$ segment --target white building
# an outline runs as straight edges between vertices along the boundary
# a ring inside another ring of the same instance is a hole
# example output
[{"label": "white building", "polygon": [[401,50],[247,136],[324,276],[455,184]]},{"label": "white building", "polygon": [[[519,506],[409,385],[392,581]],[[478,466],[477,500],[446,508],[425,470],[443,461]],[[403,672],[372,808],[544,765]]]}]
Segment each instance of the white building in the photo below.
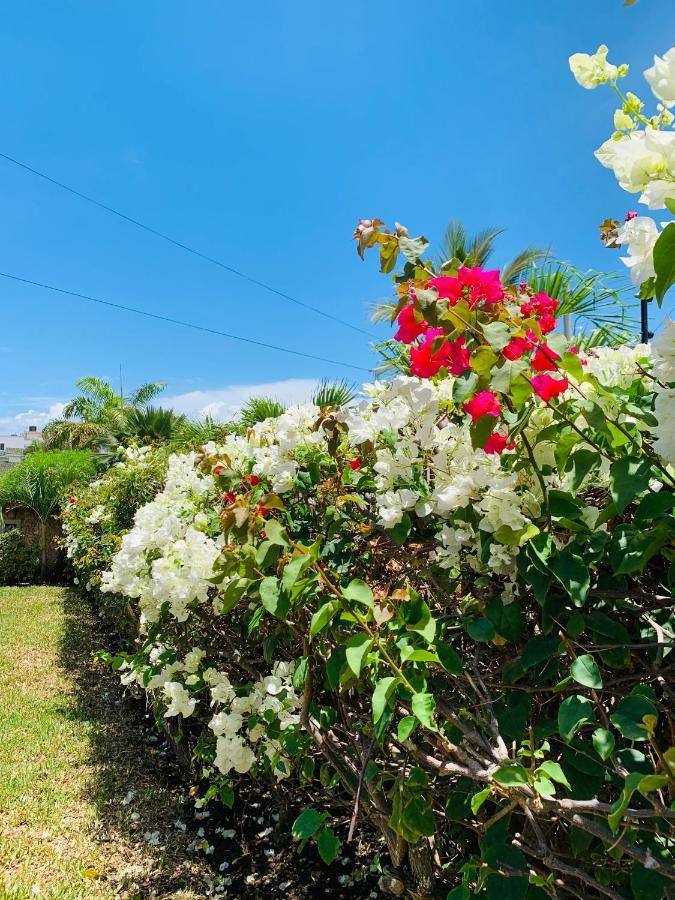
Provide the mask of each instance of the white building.
[{"label": "white building", "polygon": [[29,426],[28,430],[20,433],[6,435],[0,434],[0,470],[20,462],[27,447],[35,441],[41,439],[42,433],[38,430],[37,426]]}]

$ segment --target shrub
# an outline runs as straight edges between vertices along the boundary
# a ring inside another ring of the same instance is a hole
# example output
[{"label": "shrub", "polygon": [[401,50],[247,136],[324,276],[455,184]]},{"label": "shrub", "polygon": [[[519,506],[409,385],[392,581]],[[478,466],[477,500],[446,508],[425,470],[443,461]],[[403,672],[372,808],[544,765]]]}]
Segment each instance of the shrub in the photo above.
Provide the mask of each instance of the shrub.
[{"label": "shrub", "polygon": [[0,585],[10,585],[34,582],[39,572],[39,555],[36,549],[26,543],[21,532],[17,529],[12,529],[0,534]]},{"label": "shrub", "polygon": [[47,522],[58,512],[65,490],[78,481],[85,481],[92,477],[96,470],[93,454],[86,450],[36,451],[28,455],[17,465],[0,475],[0,504],[11,504],[29,509],[38,519],[39,530],[40,574],[43,581],[47,574],[47,555],[48,545]]},{"label": "shrub", "polygon": [[121,614],[126,602],[117,597],[102,596],[99,591],[102,573],[109,567],[120,546],[122,538],[133,525],[134,516],[139,508],[153,499],[164,483],[167,454],[166,450],[144,447],[120,450],[120,458],[96,480],[80,485],[73,490],[64,506],[62,517],[64,544],[77,584],[98,605],[103,605],[104,610],[123,631],[125,621]]},{"label": "shrub", "polygon": [[[370,399],[340,412],[299,406],[198,453],[171,457],[165,489],[137,513],[102,587],[138,601],[141,636],[136,652],[113,659],[124,680],[146,690],[165,720],[179,719],[198,771],[211,784],[204,797],[230,797],[236,772],[304,780],[322,808],[359,796],[355,812],[383,834],[393,863],[418,897],[437,890],[439,881],[465,895],[508,890],[518,898],[562,875],[582,896],[601,896],[605,885],[624,896],[633,883],[661,892],[670,868],[666,792],[673,781],[665,680],[674,622],[669,600],[673,496],[671,471],[650,447],[654,396],[648,347],[596,348],[583,360],[553,333],[555,302],[519,288],[503,292],[497,274],[466,270],[438,278],[435,290],[459,293],[455,303],[426,299],[427,269],[400,305],[399,325],[422,335],[403,349],[421,374],[365,387]],[[328,859],[338,846],[327,817],[317,810],[296,822],[296,836],[317,841]]]}]

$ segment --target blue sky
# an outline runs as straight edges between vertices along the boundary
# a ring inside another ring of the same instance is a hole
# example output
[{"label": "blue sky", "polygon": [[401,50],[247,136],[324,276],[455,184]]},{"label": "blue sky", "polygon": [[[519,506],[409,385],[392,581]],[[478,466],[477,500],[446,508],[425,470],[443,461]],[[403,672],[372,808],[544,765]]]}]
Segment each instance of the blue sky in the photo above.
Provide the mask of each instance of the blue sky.
[{"label": "blue sky", "polygon": [[[472,229],[491,223],[506,227],[496,263],[529,242],[550,245],[558,256],[585,268],[624,270],[616,254],[605,250],[597,239],[597,223],[637,205],[595,160],[592,151],[609,135],[614,104],[610,90],[584,91],[572,79],[566,62],[570,53],[608,43],[612,61],[631,63],[630,88],[647,94],[640,72],[673,43],[675,16],[671,0],[642,0],[627,10],[619,0],[567,0],[563,3],[431,0],[417,4],[318,3],[301,0],[236,4],[222,0],[105,3],[101,0],[38,0],[6,7],[0,41],[5,80],[0,97],[0,150],[305,301],[370,330],[366,304],[387,296],[391,284],[377,272],[375,257],[360,262],[350,236],[358,218],[376,215],[438,240],[449,217],[459,217]],[[158,240],[0,160],[0,270],[367,368],[376,362],[366,337],[318,317]],[[120,364],[128,387],[145,380],[165,380],[181,408],[198,412],[209,403],[226,403],[262,383],[292,398],[322,375],[360,378],[359,372],[254,348],[0,280],[0,431],[25,421],[26,410],[44,412],[71,396],[76,378],[89,374],[117,379]]]}]

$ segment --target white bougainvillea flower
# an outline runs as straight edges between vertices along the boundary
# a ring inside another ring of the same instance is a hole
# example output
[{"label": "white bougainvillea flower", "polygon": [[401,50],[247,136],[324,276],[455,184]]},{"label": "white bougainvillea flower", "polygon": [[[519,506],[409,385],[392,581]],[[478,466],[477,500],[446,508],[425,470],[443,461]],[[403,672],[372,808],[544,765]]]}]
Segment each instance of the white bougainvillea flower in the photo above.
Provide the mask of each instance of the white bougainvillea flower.
[{"label": "white bougainvillea flower", "polygon": [[638,286],[648,279],[655,276],[655,272],[653,260],[653,248],[659,236],[659,232],[655,221],[647,216],[636,216],[627,221],[618,231],[616,241],[622,245],[627,245],[629,256],[620,257],[630,271],[632,283]]},{"label": "white bougainvillea flower", "polygon": [[629,193],[643,192],[653,180],[675,181],[675,132],[667,131],[659,131],[649,128],[644,131],[638,131],[605,141],[595,153],[596,158],[604,167],[612,169],[621,187]]},{"label": "white bougainvillea flower", "polygon": [[169,703],[168,707],[164,714],[165,718],[180,715],[187,717],[191,716],[194,711],[196,704],[196,699],[190,697],[189,691],[179,682],[169,682],[164,685],[164,694]]},{"label": "white bougainvillea flower", "polygon": [[611,80],[617,79],[618,73],[618,67],[609,63],[607,59],[608,49],[606,45],[600,45],[595,54],[576,53],[569,57],[569,66],[576,81],[583,87],[587,89],[592,89]]},{"label": "white bougainvillea flower", "polygon": [[665,106],[670,107],[675,106],[675,47],[671,47],[662,57],[654,56],[654,65],[644,72],[644,76],[656,97],[663,102]]}]

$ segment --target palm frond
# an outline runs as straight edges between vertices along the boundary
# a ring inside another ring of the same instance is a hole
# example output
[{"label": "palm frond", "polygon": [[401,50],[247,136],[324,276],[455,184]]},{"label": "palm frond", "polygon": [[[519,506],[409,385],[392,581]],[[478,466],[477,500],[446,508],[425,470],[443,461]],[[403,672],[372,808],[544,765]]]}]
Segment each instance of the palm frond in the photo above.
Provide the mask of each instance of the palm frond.
[{"label": "palm frond", "polygon": [[286,406],[281,402],[273,398],[267,397],[251,397],[241,410],[240,421],[244,427],[249,428],[258,423],[270,418],[277,418],[285,412]]},{"label": "palm frond", "polygon": [[525,275],[537,260],[549,258],[548,251],[532,246],[527,246],[522,250],[510,261],[501,269],[501,277],[503,285],[510,285],[522,280]]},{"label": "palm frond", "polygon": [[465,259],[461,261],[472,267],[479,266],[484,267],[494,252],[494,242],[504,231],[504,229],[495,227],[486,227],[477,232],[472,238],[471,242],[467,249],[467,253]]},{"label": "palm frond", "polygon": [[143,384],[127,398],[128,402],[133,406],[145,406],[160,393],[166,388],[166,383],[156,383],[150,382]]},{"label": "palm frond", "polygon": [[312,396],[312,403],[322,409],[335,406],[346,406],[354,400],[357,394],[357,387],[344,378],[338,381],[331,381],[323,379]]},{"label": "palm frond", "polygon": [[535,292],[543,292],[560,302],[556,314],[559,318],[563,316],[571,316],[574,332],[597,331],[595,339],[616,342],[623,336],[637,332],[638,328],[632,287],[619,275],[594,271],[580,272],[570,263],[548,260],[542,264],[532,263],[524,278]]}]

